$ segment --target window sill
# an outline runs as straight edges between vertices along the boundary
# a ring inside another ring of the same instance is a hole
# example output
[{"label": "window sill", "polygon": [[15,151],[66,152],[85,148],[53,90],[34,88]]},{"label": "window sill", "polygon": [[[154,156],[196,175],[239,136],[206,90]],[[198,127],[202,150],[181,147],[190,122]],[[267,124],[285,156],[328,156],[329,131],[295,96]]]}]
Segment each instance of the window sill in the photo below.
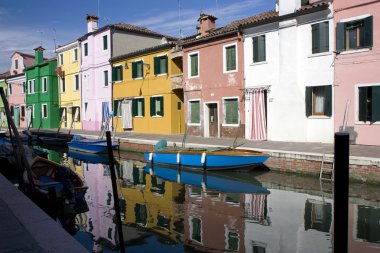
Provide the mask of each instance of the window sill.
[{"label": "window sill", "polygon": [[142,80],[144,78],[142,77],[136,77],[138,78],[133,78],[133,80]]},{"label": "window sill", "polygon": [[186,125],[191,126],[201,126],[201,124],[199,123],[189,123]]},{"label": "window sill", "polygon": [[355,125],[380,125],[380,121],[372,122],[373,123],[360,121],[355,121]]},{"label": "window sill", "polygon": [[195,76],[188,76],[188,79],[192,79],[199,78],[199,75]]},{"label": "window sill", "polygon": [[238,127],[241,125],[237,124],[222,124],[222,127]]},{"label": "window sill", "polygon": [[117,83],[121,83],[122,81],[123,80],[119,80],[112,82],[116,84]]},{"label": "window sill", "polygon": [[331,117],[327,116],[319,115],[316,115],[307,117],[309,119],[331,119]]},{"label": "window sill", "polygon": [[268,62],[266,61],[263,61],[259,62],[253,62],[249,65],[252,66],[261,65],[268,64]]},{"label": "window sill", "polygon": [[[136,118],[144,118],[144,116],[133,116]],[[156,117],[158,116],[153,116]]]},{"label": "window sill", "polygon": [[165,76],[169,75],[167,74],[169,73],[160,73],[162,74],[157,74],[156,77]]},{"label": "window sill", "polygon": [[372,49],[368,48],[364,48],[360,49],[357,49],[344,51],[340,52],[340,55],[352,54],[359,53],[368,52]]},{"label": "window sill", "polygon": [[164,116],[157,115],[155,115],[150,117],[154,118],[162,118]]},{"label": "window sill", "polygon": [[235,73],[239,71],[236,69],[234,70],[228,70],[230,71],[224,70],[223,73],[226,74]]},{"label": "window sill", "polygon": [[320,57],[325,56],[332,55],[332,52],[328,51],[329,52],[324,52],[312,54],[307,57],[309,58]]}]

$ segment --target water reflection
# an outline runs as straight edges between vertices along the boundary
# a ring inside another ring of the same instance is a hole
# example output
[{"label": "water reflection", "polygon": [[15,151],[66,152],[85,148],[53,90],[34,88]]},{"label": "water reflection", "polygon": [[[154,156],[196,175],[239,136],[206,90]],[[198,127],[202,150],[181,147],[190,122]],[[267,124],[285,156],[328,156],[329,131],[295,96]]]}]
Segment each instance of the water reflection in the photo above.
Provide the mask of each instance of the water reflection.
[{"label": "water reflection", "polygon": [[[259,176],[257,181],[253,173],[228,173],[210,172],[204,173],[147,166],[141,162],[118,158],[116,169],[124,238],[128,252],[287,252],[331,252],[331,236],[333,220],[332,199],[324,196],[314,185],[319,186],[318,182],[299,187],[305,181],[293,181],[285,188],[286,174],[277,179],[275,175],[269,179]],[[117,251],[118,240],[109,168],[106,164],[70,154],[56,152],[52,156],[83,175],[89,187],[86,198],[90,211],[76,216],[76,224],[80,230],[75,237],[89,250],[96,252],[108,252]],[[349,238],[349,252],[378,252],[380,244],[380,210],[375,202],[368,201],[360,204],[350,203]]]}]

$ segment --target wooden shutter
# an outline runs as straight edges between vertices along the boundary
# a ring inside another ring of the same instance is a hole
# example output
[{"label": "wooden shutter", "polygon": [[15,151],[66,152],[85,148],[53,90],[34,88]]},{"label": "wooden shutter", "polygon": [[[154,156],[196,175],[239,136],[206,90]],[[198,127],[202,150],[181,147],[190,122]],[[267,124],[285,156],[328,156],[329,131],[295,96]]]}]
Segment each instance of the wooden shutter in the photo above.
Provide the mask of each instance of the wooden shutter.
[{"label": "wooden shutter", "polygon": [[259,61],[265,61],[266,59],[266,54],[265,39],[265,35],[263,35],[258,37],[258,47],[259,57]]},{"label": "wooden shutter", "polygon": [[154,75],[156,75],[160,74],[160,64],[159,57],[154,57]]},{"label": "wooden shutter", "polygon": [[258,37],[254,37],[253,40],[253,62],[257,62],[259,61],[258,58]]},{"label": "wooden shutter", "polygon": [[362,121],[366,122],[367,120],[367,87],[359,87],[359,121]]},{"label": "wooden shutter", "polygon": [[118,110],[118,106],[119,100],[114,100],[113,110],[114,112],[114,116],[117,116]]},{"label": "wooden shutter", "polygon": [[164,68],[164,73],[167,73],[168,75],[168,57],[166,54],[164,57],[164,65],[165,63]]},{"label": "wooden shutter", "polygon": [[327,85],[329,86],[325,86],[325,93],[324,108],[324,112],[325,116],[331,117],[332,115],[332,85]]},{"label": "wooden shutter", "polygon": [[161,114],[159,115],[164,116],[164,97],[159,97],[160,105],[160,112]]},{"label": "wooden shutter", "polygon": [[154,97],[150,97],[150,116],[156,115],[155,114],[155,99]]},{"label": "wooden shutter", "polygon": [[308,117],[312,115],[312,87],[306,87],[305,94],[305,98],[306,112],[306,116]]},{"label": "wooden shutter", "polygon": [[116,80],[116,67],[112,67],[112,81],[115,82]]},{"label": "wooden shutter", "polygon": [[145,116],[145,103],[144,98],[141,98],[142,104],[142,116]]},{"label": "wooden shutter", "polygon": [[120,81],[123,80],[123,70],[122,66],[118,66],[119,71],[120,75],[118,76],[121,78],[117,79]]},{"label": "wooden shutter", "polygon": [[346,36],[345,32],[346,28],[346,24],[344,23],[338,23],[336,27],[336,51],[340,52],[345,51],[346,47],[345,46]]},{"label": "wooden shutter", "polygon": [[372,122],[380,121],[380,86],[372,86],[372,99],[371,97],[372,105]]},{"label": "wooden shutter", "polygon": [[198,74],[198,55],[196,54],[190,56],[191,64],[191,76],[197,76]]},{"label": "wooden shutter", "polygon": [[329,21],[318,24],[320,25],[320,52],[327,52],[330,50],[329,47]]},{"label": "wooden shutter", "polygon": [[364,19],[364,31],[365,29],[364,47],[372,47],[373,45],[373,16],[371,16]]},{"label": "wooden shutter", "polygon": [[132,116],[134,117],[138,115],[138,99],[134,98],[132,100]]},{"label": "wooden shutter", "polygon": [[320,28],[319,24],[316,24],[312,25],[312,54],[318,53],[320,52],[320,48],[319,41],[320,41],[319,36],[319,32]]},{"label": "wooden shutter", "polygon": [[133,79],[137,78],[137,62],[132,62],[132,77]]}]

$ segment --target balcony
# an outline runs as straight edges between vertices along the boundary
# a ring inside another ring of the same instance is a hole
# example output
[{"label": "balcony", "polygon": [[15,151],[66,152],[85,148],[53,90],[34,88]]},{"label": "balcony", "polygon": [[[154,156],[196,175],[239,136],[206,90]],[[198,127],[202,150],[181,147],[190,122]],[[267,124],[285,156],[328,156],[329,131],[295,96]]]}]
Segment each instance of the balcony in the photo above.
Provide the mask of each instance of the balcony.
[{"label": "balcony", "polygon": [[183,54],[182,48],[177,45],[171,49],[170,52],[170,57],[172,60],[177,58],[181,58],[182,60]]},{"label": "balcony", "polygon": [[180,74],[172,75],[171,78],[171,89],[174,90],[179,89],[183,89],[183,75],[182,73]]}]

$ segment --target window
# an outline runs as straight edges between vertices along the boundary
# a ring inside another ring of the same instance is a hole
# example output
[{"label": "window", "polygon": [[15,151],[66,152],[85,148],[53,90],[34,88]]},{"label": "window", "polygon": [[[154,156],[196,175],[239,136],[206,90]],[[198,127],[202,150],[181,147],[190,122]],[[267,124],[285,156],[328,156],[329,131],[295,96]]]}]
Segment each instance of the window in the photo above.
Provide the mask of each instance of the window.
[{"label": "window", "polygon": [[123,79],[123,69],[121,65],[117,66],[116,66],[112,68],[112,78],[114,82],[117,81],[122,81]]},{"label": "window", "polygon": [[63,54],[59,54],[59,65],[63,65]]},{"label": "window", "polygon": [[226,249],[229,251],[238,251],[239,249],[239,235],[237,231],[235,230],[231,230],[227,228],[226,235],[225,234],[226,238],[225,242],[226,241],[227,242]]},{"label": "window", "polygon": [[34,80],[29,80],[28,83],[28,93],[31,94],[35,93],[35,80],[33,79]]},{"label": "window", "polygon": [[312,30],[312,54],[315,54],[329,51],[329,22],[321,22],[323,23],[314,24],[311,26]]},{"label": "window", "polygon": [[73,89],[74,91],[78,91],[79,89],[79,75],[77,74],[75,75],[74,76],[74,85]]},{"label": "window", "polygon": [[78,106],[73,106],[72,109],[72,121],[75,122],[79,122],[80,120],[80,107]]},{"label": "window", "polygon": [[61,92],[64,93],[65,91],[65,79],[63,76],[61,79]]},{"label": "window", "polygon": [[47,108],[47,104],[42,104],[42,118],[47,118],[48,116]]},{"label": "window", "polygon": [[21,106],[21,117],[25,117],[25,106]]},{"label": "window", "polygon": [[22,93],[25,94],[26,92],[26,84],[24,81],[22,84]]},{"label": "window", "polygon": [[232,124],[230,125],[235,125],[239,123],[239,117],[238,102],[238,98],[225,98],[227,99],[223,99],[223,123],[227,125]]},{"label": "window", "polygon": [[18,67],[18,59],[15,59],[15,69],[18,69],[19,65]]},{"label": "window", "polygon": [[43,77],[42,80],[42,92],[47,92],[47,85],[48,87],[47,81],[47,77]]},{"label": "window", "polygon": [[84,113],[84,120],[87,120],[87,116],[88,102],[85,102],[84,105],[85,112]]},{"label": "window", "polygon": [[191,218],[190,229],[190,231],[191,239],[200,242],[202,242],[202,223],[200,219],[198,218]]},{"label": "window", "polygon": [[107,50],[108,48],[108,44],[107,35],[106,35],[104,36],[103,37],[103,50]]},{"label": "window", "polygon": [[232,46],[228,46],[224,47],[224,59],[225,71],[233,71],[237,69],[236,62],[237,62],[236,57],[237,59],[236,50],[236,45],[230,45]]},{"label": "window", "polygon": [[306,115],[307,117],[312,116],[326,116],[331,117],[332,113],[332,88],[331,84],[326,86],[314,86],[306,87]]},{"label": "window", "polygon": [[88,56],[88,43],[84,43],[84,56]]},{"label": "window", "polygon": [[164,104],[163,98],[164,100],[163,96],[158,96],[156,97],[151,97],[150,100],[150,116],[164,116],[164,111],[163,102]]},{"label": "window", "polygon": [[108,71],[106,71],[108,70],[104,71],[104,86],[107,87],[108,85]]},{"label": "window", "polygon": [[265,35],[260,35],[262,36],[253,37],[253,63],[266,61],[266,48]]},{"label": "window", "polygon": [[12,84],[8,84],[8,91],[9,95],[12,95]]},{"label": "window", "polygon": [[76,47],[73,51],[73,60],[74,62],[78,60],[78,50]]},{"label": "window", "polygon": [[199,76],[199,55],[198,53],[194,53],[189,55],[189,71],[190,77],[195,77]]},{"label": "window", "polygon": [[141,60],[139,61],[133,62],[132,65],[132,78],[135,79],[139,78],[143,78],[143,61]]},{"label": "window", "polygon": [[136,116],[141,117],[145,116],[145,112],[144,114],[145,109],[144,102],[144,98],[134,98],[132,101],[132,116]]},{"label": "window", "polygon": [[380,121],[380,86],[369,86],[365,87],[360,87],[358,88],[359,96],[358,108],[359,113],[358,117],[359,121],[366,122],[373,122]]},{"label": "window", "polygon": [[[118,116],[121,117],[122,115],[121,110],[122,106],[121,104],[123,100],[124,99],[115,99],[114,101],[114,105],[113,110],[114,116]],[[120,109],[120,111],[118,110]],[[120,105],[120,108],[119,107]]]},{"label": "window", "polygon": [[166,74],[168,73],[168,59],[167,55],[162,56],[154,57],[154,73],[155,75]]},{"label": "window", "polygon": [[194,101],[189,101],[189,111],[188,115],[189,119],[188,119],[190,124],[200,124],[200,101],[198,100]]},{"label": "window", "polygon": [[338,52],[349,50],[353,50],[363,48],[371,48],[373,45],[373,17],[369,15],[369,17],[359,20],[352,21],[348,22],[341,22],[337,24],[336,31],[336,48]]}]

